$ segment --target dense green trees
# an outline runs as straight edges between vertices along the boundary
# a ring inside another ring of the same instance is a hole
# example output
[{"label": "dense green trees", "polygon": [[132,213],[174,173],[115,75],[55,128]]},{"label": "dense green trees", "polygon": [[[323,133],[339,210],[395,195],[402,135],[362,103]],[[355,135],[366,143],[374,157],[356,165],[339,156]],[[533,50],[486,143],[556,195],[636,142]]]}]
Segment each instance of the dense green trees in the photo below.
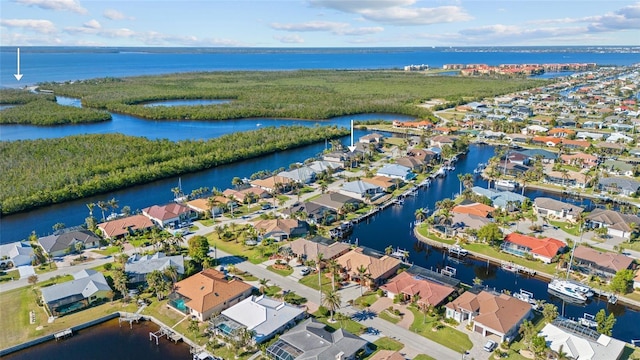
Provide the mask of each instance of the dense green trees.
[{"label": "dense green trees", "polygon": [[[236,72],[187,73],[119,79],[94,79],[65,84],[53,83],[41,84],[40,88],[53,90],[56,94],[80,98],[85,106],[134,115],[150,119],[186,119],[213,120],[258,117],[272,117],[310,119],[324,119],[337,116],[364,113],[395,113],[421,117],[430,117],[430,111],[417,105],[428,99],[441,98],[452,101],[477,99],[530,88],[547,83],[543,80],[521,79],[469,78],[442,76],[424,76],[420,74],[394,71],[353,71],[316,70],[308,71]],[[146,102],[167,99],[228,99],[233,101],[226,104],[194,106],[154,107],[142,106]]]},{"label": "dense green trees", "polygon": [[37,93],[25,90],[5,88],[6,89],[0,89],[0,104],[5,105],[12,105],[25,104],[33,101],[40,100],[47,100],[53,102],[56,100],[54,94],[45,94]]},{"label": "dense green trees", "polygon": [[254,131],[230,134],[205,141],[185,141],[153,140],[116,134],[77,135],[63,138],[5,142],[0,142],[0,201],[2,215],[46,205],[84,197],[212,167],[346,135],[348,130],[335,127],[318,127],[289,126],[280,128],[266,127]]}]

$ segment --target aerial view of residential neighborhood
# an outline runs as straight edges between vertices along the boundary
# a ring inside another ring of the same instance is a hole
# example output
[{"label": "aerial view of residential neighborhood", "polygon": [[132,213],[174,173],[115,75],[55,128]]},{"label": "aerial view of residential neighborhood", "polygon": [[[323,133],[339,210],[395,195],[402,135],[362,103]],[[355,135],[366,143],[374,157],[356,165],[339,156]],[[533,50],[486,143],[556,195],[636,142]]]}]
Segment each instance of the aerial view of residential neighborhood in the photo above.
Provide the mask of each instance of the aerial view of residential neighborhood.
[{"label": "aerial view of residential neighborhood", "polygon": [[[322,10],[346,20],[355,15],[380,29],[335,22],[286,23],[260,4],[245,13],[274,18],[268,29],[276,35],[256,43],[224,39],[138,31],[131,24],[176,7],[173,1],[151,9],[137,1],[118,10],[78,0],[3,2],[0,103],[0,357],[8,359],[240,359],[244,360],[565,359],[640,360],[640,135],[640,46],[616,46],[608,36],[636,31],[640,3],[608,5],[601,15],[567,20],[530,20],[529,24],[564,23],[564,34],[540,38],[513,25],[509,31],[532,37],[533,46],[496,47],[489,43],[442,46],[411,45],[362,48],[355,42],[318,42],[313,33],[369,41],[385,27],[393,39],[405,39],[404,26],[428,26],[414,18],[401,26],[396,23],[406,10],[423,17],[441,12],[472,22],[472,4],[426,8],[423,1],[344,5],[329,1],[308,1],[299,15]],[[63,27],[63,20],[43,15],[66,13],[89,19],[78,28]],[[588,22],[594,37],[583,37],[566,24]],[[454,41],[464,34],[475,41],[474,29],[443,30]],[[28,10],[46,20],[20,19],[18,9]],[[483,26],[490,42],[507,40]],[[130,23],[131,29],[109,28],[112,22]],[[592,3],[579,11],[586,16],[599,7]],[[304,36],[309,42],[306,48],[292,48]],[[544,46],[557,40],[573,46]],[[445,43],[439,36],[417,37]]]}]

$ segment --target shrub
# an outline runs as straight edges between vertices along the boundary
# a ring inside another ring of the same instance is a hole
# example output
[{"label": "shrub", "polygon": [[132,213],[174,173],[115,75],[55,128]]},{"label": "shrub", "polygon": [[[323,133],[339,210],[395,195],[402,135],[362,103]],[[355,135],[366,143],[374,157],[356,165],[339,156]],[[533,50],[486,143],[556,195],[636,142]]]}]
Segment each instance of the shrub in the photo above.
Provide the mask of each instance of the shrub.
[{"label": "shrub", "polygon": [[112,269],[113,264],[111,263],[105,263],[103,266],[104,270],[109,271]]}]

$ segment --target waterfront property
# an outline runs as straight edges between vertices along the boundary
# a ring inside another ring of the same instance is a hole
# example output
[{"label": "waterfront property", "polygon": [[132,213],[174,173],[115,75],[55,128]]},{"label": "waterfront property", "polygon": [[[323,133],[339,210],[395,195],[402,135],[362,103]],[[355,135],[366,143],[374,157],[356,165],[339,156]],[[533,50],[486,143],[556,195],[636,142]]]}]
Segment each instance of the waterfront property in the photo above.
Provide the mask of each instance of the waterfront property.
[{"label": "waterfront property", "polygon": [[631,269],[633,264],[633,258],[621,254],[606,252],[602,252],[592,248],[580,245],[576,247],[574,251],[574,259],[577,269],[584,273],[606,278],[608,279],[613,277],[617,272],[622,270]]},{"label": "waterfront property", "polygon": [[312,202],[322,206],[326,207],[335,211],[340,211],[347,203],[351,204],[356,210],[362,203],[362,201],[358,199],[342,194],[334,192],[331,192],[320,195],[318,198],[313,198]]},{"label": "waterfront property", "polygon": [[41,288],[43,302],[52,316],[60,316],[81,309],[85,308],[96,302],[104,300],[112,290],[109,286],[103,274],[99,272],[87,269],[73,274],[74,280],[67,282]]},{"label": "waterfront property", "polygon": [[156,225],[149,218],[143,215],[137,214],[131,216],[105,222],[98,224],[98,228],[101,232],[104,238],[107,239],[112,240],[124,237],[125,235],[132,234],[139,231],[144,231],[152,228]]},{"label": "waterfront property", "polygon": [[178,275],[184,274],[184,259],[183,255],[167,256],[162,252],[158,252],[152,255],[145,255],[135,254],[127,259],[124,270],[129,279],[129,282],[134,284],[146,282],[146,276],[153,271],[158,271],[162,272],[170,267],[174,267]]},{"label": "waterfront property", "polygon": [[293,241],[289,244],[293,254],[304,260],[316,260],[321,253],[323,259],[328,260],[336,258],[346,253],[350,250],[350,246],[346,243],[337,241],[319,236],[309,239],[300,238]]},{"label": "waterfront property", "polygon": [[536,197],[533,206],[535,212],[539,215],[544,217],[548,217],[552,219],[557,219],[565,221],[575,221],[576,219],[584,210],[583,208],[567,203],[547,197]]},{"label": "waterfront property", "polygon": [[523,202],[527,199],[526,197],[516,193],[509,191],[501,191],[494,189],[490,189],[477,186],[473,186],[471,190],[478,195],[484,196],[488,198],[492,201],[492,206],[498,208],[505,209],[508,211],[513,211],[520,207]]},{"label": "waterfront property", "polygon": [[496,209],[493,207],[484,204],[478,203],[470,203],[468,204],[463,204],[455,206],[451,211],[457,214],[466,214],[473,215],[485,218],[489,218]]},{"label": "waterfront property", "polygon": [[0,269],[4,269],[13,267],[17,267],[25,265],[31,265],[32,261],[34,257],[33,252],[33,248],[28,243],[22,242],[16,242],[12,243],[0,245]]},{"label": "waterfront property", "polygon": [[254,187],[260,188],[270,193],[278,191],[286,192],[290,191],[293,185],[294,181],[288,178],[281,176],[276,175],[262,179],[257,179],[250,182],[251,186]]},{"label": "waterfront property", "polygon": [[259,296],[251,296],[224,311],[210,320],[210,329],[219,334],[232,338],[241,336],[240,330],[243,329],[250,332],[254,343],[259,344],[264,342],[292,327],[300,320],[304,317],[306,313],[303,309],[269,297],[263,295]]},{"label": "waterfront property", "polygon": [[544,326],[538,335],[545,338],[547,344],[551,350],[558,352],[562,351],[568,358],[584,360],[596,360],[605,359],[616,360],[621,358],[626,346],[624,342],[618,340],[584,327],[570,320],[559,318],[557,320]]},{"label": "waterfront property", "polygon": [[62,256],[76,251],[78,247],[85,249],[99,247],[101,239],[91,231],[85,229],[77,230],[64,229],[66,230],[51,235],[39,238],[38,243],[49,256],[54,257]]},{"label": "waterfront property", "polygon": [[502,251],[521,257],[530,256],[545,263],[549,263],[553,262],[554,257],[566,248],[566,243],[553,238],[544,238],[540,239],[533,237],[517,233],[510,233],[505,238],[501,246]]},{"label": "waterfront property", "polygon": [[640,182],[632,178],[624,177],[600,177],[597,186],[598,190],[622,195],[629,196],[636,193],[640,187]]},{"label": "waterfront property", "polygon": [[607,234],[610,236],[620,237],[628,239],[631,237],[631,233],[638,230],[632,229],[631,224],[640,224],[640,217],[636,215],[624,214],[612,210],[597,208],[587,215],[586,218],[589,227],[594,228],[599,228],[603,227],[607,228]]},{"label": "waterfront property", "polygon": [[325,225],[330,224],[337,220],[337,211],[333,209],[314,202],[304,202],[297,205],[292,206],[281,211],[284,216],[290,218],[295,217],[301,214],[304,214],[306,221],[310,224],[320,224]]},{"label": "waterfront property", "polygon": [[253,288],[252,286],[238,279],[229,279],[222,273],[213,269],[206,269],[201,272],[185,279],[175,284],[173,293],[169,296],[169,300],[168,304],[174,309],[184,314],[189,314],[194,316],[201,321],[208,320],[213,313],[218,313],[231,306],[250,296]]},{"label": "waterfront property", "polygon": [[[366,281],[362,277],[367,275],[370,286],[379,286],[387,279],[396,273],[401,264],[399,259],[383,254],[371,249],[363,247],[358,247],[337,258],[336,261],[341,267],[348,281],[349,280]],[[366,269],[365,273],[361,274],[359,269]]]},{"label": "waterfront property", "polygon": [[373,201],[385,194],[383,189],[381,187],[362,180],[355,180],[357,181],[346,182],[342,186],[338,191],[342,194],[361,200],[370,199],[370,201]]},{"label": "waterfront property", "polygon": [[404,181],[409,181],[415,178],[416,174],[411,171],[411,168],[404,166],[396,164],[388,164],[379,169],[378,168],[376,175],[379,176],[385,176],[394,179],[398,179]]},{"label": "waterfront property", "polygon": [[438,306],[448,298],[455,290],[453,287],[438,283],[420,276],[411,274],[405,270],[393,278],[379,288],[386,292],[388,298],[393,298],[399,294],[404,301],[413,302],[418,296],[417,305],[422,308],[430,306]]},{"label": "waterfront property", "polygon": [[520,326],[524,320],[527,320],[533,317],[531,304],[508,295],[504,294],[498,294],[486,291],[480,291],[478,294],[473,291],[468,291],[446,305],[446,310],[445,317],[453,319],[461,323],[465,322],[471,325],[474,332],[481,333],[484,337],[492,335],[497,336],[500,342],[506,341],[511,342],[517,334]]},{"label": "waterfront property", "polygon": [[262,238],[272,238],[278,241],[286,240],[292,237],[298,237],[306,235],[309,230],[308,224],[304,221],[293,219],[268,219],[264,220],[261,220],[252,225],[258,232]]},{"label": "waterfront property", "polygon": [[147,217],[160,226],[164,227],[172,225],[174,226],[182,222],[193,219],[197,216],[196,212],[187,206],[176,203],[172,203],[161,206],[155,205],[146,208],[142,210],[143,215]]},{"label": "waterfront property", "polygon": [[353,360],[358,352],[365,347],[367,341],[340,328],[332,333],[326,330],[325,324],[318,322],[311,317],[281,336],[277,341],[267,348],[266,354],[270,359],[277,360],[310,359],[334,360]]}]

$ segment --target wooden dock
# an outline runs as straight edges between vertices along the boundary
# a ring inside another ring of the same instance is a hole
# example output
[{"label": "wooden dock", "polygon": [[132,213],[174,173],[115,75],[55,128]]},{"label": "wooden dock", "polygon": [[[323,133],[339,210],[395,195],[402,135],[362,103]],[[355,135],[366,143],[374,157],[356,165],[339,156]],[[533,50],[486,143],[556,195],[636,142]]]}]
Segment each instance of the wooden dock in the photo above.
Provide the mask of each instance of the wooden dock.
[{"label": "wooden dock", "polygon": [[68,337],[71,337],[73,334],[72,330],[69,328],[54,334],[54,338],[57,340],[64,339]]},{"label": "wooden dock", "polygon": [[179,341],[183,339],[182,335],[168,328],[163,326],[158,331],[154,332],[149,332],[149,337],[151,342],[154,338],[156,342],[156,345],[159,345],[159,338],[166,336],[167,338],[168,339],[173,341],[177,343]]}]

